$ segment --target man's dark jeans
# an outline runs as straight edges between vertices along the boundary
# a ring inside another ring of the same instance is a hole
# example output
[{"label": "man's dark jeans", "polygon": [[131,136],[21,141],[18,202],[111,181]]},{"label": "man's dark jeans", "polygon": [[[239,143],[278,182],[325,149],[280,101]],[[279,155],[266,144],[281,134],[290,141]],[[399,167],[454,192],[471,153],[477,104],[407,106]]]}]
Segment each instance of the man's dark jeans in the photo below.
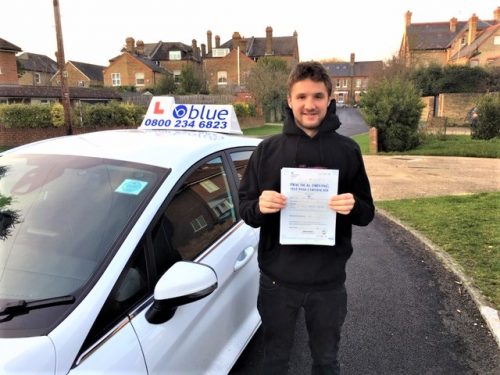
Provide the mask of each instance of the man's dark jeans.
[{"label": "man's dark jeans", "polygon": [[281,285],[261,273],[258,301],[258,309],[261,317],[264,340],[264,355],[263,374],[279,375],[287,373],[291,349],[293,345],[294,333],[297,315],[300,308],[304,308],[306,324],[309,336],[309,344],[313,360],[312,374],[340,374],[340,367],[337,359],[341,330],[347,311],[347,297],[346,290],[344,285],[332,290],[304,292]]}]

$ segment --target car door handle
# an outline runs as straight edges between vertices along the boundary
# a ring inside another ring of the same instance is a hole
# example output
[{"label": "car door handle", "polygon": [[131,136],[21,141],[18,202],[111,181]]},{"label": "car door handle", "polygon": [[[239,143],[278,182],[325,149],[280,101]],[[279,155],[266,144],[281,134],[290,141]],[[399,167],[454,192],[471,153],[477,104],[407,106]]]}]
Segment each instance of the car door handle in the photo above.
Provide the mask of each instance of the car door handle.
[{"label": "car door handle", "polygon": [[234,271],[236,271],[240,269],[248,263],[252,257],[255,251],[254,247],[248,247],[240,253],[235,263],[234,267]]}]

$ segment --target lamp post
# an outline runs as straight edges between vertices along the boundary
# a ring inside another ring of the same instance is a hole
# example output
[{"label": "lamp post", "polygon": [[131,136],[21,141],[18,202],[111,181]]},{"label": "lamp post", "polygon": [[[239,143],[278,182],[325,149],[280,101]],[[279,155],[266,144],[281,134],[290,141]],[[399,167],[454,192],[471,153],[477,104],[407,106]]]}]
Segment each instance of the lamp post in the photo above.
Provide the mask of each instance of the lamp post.
[{"label": "lamp post", "polygon": [[67,79],[67,72],[65,69],[65,61],[63,41],[59,7],[59,0],[53,0],[54,15],[55,21],[56,30],[57,46],[57,62],[60,75],[61,89],[61,96],[64,113],[64,118],[66,130],[68,135],[74,134],[73,133],[71,118],[71,108],[69,90]]}]

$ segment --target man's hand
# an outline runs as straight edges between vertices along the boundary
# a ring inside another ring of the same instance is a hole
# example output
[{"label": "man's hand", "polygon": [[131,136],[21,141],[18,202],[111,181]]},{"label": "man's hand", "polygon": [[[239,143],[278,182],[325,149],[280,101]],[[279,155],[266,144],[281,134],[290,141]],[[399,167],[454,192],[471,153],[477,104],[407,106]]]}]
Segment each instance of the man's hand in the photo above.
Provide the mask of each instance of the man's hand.
[{"label": "man's hand", "polygon": [[275,213],[279,211],[286,206],[286,197],[278,192],[269,190],[264,190],[261,194],[259,198],[259,208],[260,212],[264,214]]},{"label": "man's hand", "polygon": [[329,207],[338,213],[344,215],[348,215],[351,211],[354,206],[355,202],[354,196],[350,193],[346,193],[338,195],[332,197],[329,202]]}]

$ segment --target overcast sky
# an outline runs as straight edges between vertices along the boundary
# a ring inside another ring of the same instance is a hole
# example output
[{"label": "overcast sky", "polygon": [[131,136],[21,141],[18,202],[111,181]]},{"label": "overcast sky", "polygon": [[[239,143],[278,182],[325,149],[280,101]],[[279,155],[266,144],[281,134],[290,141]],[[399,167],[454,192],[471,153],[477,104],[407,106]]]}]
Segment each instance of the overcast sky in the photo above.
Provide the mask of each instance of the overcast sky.
[{"label": "overcast sky", "polygon": [[[273,29],[273,36],[290,36],[297,30],[301,61],[334,57],[348,61],[351,52],[356,53],[356,61],[386,60],[399,50],[404,25],[404,15],[408,9],[413,13],[412,22],[431,22],[448,21],[453,17],[467,21],[474,12],[480,19],[493,20],[493,12],[499,4],[498,0],[303,0],[255,0],[242,2],[235,0],[59,0],[66,60],[71,60],[106,66],[110,59],[118,55],[128,36],[146,43],[165,42],[182,42],[191,46],[192,39],[196,39],[199,46],[207,43],[207,30],[211,30],[214,37],[219,34],[222,44],[231,38],[234,31],[238,31],[242,37],[265,37],[265,28],[270,25]],[[56,40],[53,5],[53,0],[0,0],[0,37],[20,47],[23,51],[47,55],[55,60]]]}]

